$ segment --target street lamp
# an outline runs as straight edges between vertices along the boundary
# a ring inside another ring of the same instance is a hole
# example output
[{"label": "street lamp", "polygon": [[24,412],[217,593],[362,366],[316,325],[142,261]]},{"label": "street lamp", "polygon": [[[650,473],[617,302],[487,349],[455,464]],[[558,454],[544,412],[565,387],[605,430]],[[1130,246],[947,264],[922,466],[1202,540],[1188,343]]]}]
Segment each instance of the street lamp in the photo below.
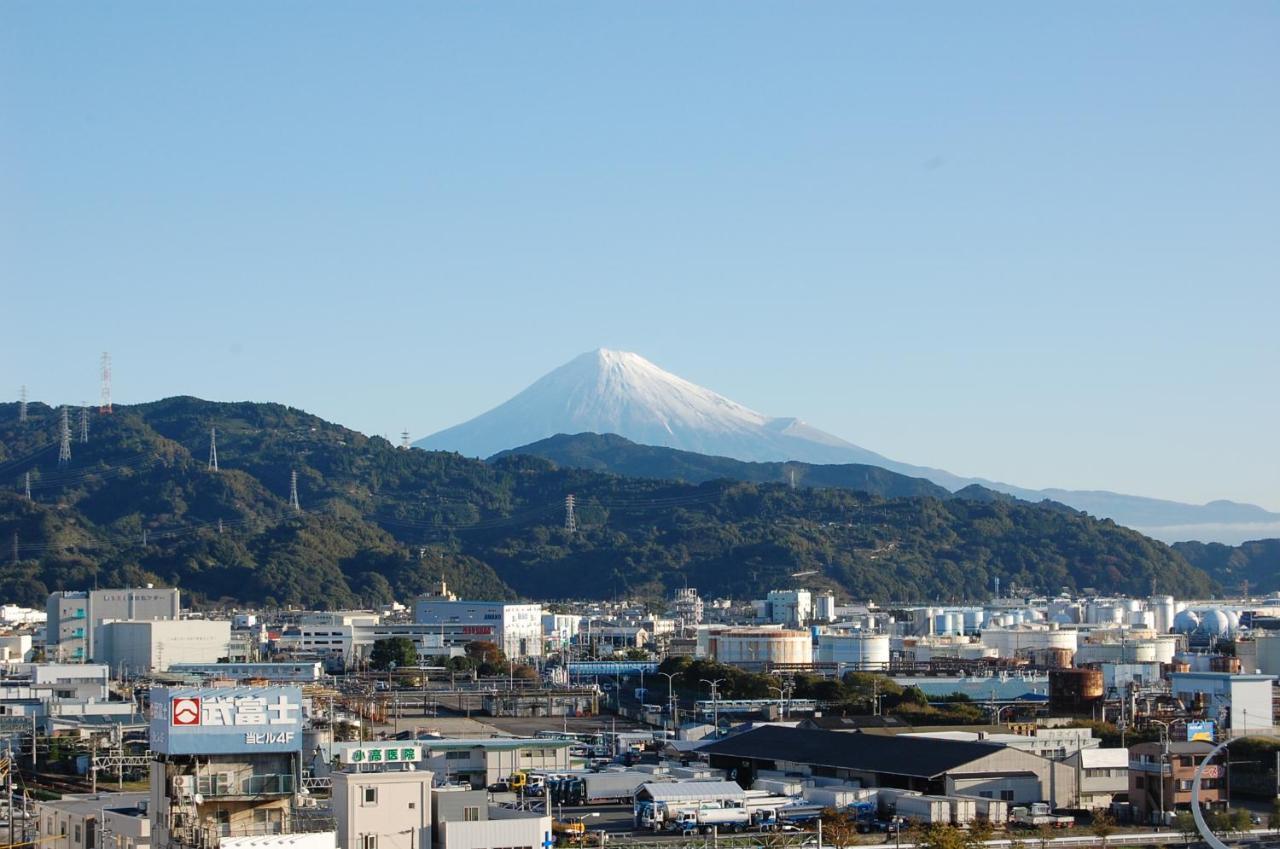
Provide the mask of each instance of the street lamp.
[{"label": "street lamp", "polygon": [[713,722],[714,734],[717,740],[719,736],[718,715],[718,685],[727,679],[700,679],[700,683],[705,683],[709,685],[711,693],[713,705]]},{"label": "street lamp", "polygon": [[665,673],[659,671],[657,674],[667,677],[669,685],[668,692],[668,712],[670,717],[671,727],[671,731],[678,732],[678,723],[676,715],[674,698],[673,693],[673,681],[675,677],[679,677],[680,673]]},{"label": "street lamp", "polygon": [[1150,718],[1149,723],[1159,725],[1162,731],[1162,748],[1158,770],[1160,790],[1159,796],[1160,812],[1160,826],[1164,826],[1166,822],[1165,789],[1165,765],[1168,759],[1170,743],[1170,722]]}]

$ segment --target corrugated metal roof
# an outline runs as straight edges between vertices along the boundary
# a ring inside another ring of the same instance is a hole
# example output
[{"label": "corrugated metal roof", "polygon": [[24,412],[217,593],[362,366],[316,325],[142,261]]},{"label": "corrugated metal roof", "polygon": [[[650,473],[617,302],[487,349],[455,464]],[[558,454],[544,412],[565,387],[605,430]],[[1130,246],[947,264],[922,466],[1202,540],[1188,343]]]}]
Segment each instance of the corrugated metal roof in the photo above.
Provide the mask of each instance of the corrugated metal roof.
[{"label": "corrugated metal roof", "polygon": [[726,781],[691,781],[682,782],[645,783],[637,791],[635,795],[655,801],[669,801],[711,799],[745,799],[746,793],[737,783]]}]

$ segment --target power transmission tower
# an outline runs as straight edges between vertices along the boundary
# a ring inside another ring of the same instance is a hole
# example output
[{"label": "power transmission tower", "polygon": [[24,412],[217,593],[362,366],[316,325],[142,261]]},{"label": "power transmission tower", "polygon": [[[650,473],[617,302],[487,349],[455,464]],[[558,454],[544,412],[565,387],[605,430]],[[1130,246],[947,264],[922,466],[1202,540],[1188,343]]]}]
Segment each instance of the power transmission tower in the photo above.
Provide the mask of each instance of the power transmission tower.
[{"label": "power transmission tower", "polygon": [[145,548],[148,544],[148,529],[143,527],[142,536],[142,546]]},{"label": "power transmission tower", "polygon": [[401,445],[400,447],[404,450],[408,450],[410,447],[410,436],[408,430],[403,430],[401,436]]},{"label": "power transmission tower", "polygon": [[69,421],[69,416],[67,407],[63,406],[61,411],[60,428],[60,450],[58,462],[60,466],[65,466],[70,462],[71,456],[71,439]]},{"label": "power transmission tower", "polygon": [[575,506],[576,502],[574,494],[568,494],[565,499],[565,530],[568,535],[573,535],[576,531],[576,527]]},{"label": "power transmission tower", "polygon": [[208,470],[216,472],[219,471],[216,438],[216,427],[211,427],[210,436],[210,444],[208,464]]},{"label": "power transmission tower", "polygon": [[89,408],[86,401],[80,411],[80,443],[88,443],[89,427]]},{"label": "power transmission tower", "polygon": [[796,483],[795,472],[794,468],[789,470],[789,488],[793,490],[796,488]]},{"label": "power transmission tower", "polygon": [[109,352],[103,352],[101,356],[101,366],[100,370],[101,380],[100,414],[108,414],[112,413],[111,389],[111,358]]},{"label": "power transmission tower", "polygon": [[297,483],[297,474],[296,469],[291,471],[290,498],[290,508],[295,512],[301,512],[298,496]]},{"label": "power transmission tower", "polygon": [[31,490],[30,472],[28,471],[24,473],[24,488],[25,496],[28,501],[32,501]]},{"label": "power transmission tower", "polygon": [[28,419],[28,399],[27,388],[24,384],[20,390],[19,413],[19,423],[25,423]]}]

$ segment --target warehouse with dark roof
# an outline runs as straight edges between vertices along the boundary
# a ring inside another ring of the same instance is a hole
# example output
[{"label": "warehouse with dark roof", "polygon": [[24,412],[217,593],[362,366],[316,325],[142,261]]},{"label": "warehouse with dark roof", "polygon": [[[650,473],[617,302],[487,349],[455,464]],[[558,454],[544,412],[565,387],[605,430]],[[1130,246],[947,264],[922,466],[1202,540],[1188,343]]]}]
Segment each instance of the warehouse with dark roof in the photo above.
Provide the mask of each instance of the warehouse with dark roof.
[{"label": "warehouse with dark roof", "polygon": [[703,745],[699,751],[708,756],[712,767],[724,769],[743,786],[748,788],[761,771],[776,771],[792,775],[835,778],[873,787],[890,787],[944,795],[964,795],[1001,799],[1017,804],[1047,800],[1056,807],[1069,808],[1075,806],[1074,773],[1070,767],[1030,753],[998,744],[918,737],[886,736],[768,726]]}]

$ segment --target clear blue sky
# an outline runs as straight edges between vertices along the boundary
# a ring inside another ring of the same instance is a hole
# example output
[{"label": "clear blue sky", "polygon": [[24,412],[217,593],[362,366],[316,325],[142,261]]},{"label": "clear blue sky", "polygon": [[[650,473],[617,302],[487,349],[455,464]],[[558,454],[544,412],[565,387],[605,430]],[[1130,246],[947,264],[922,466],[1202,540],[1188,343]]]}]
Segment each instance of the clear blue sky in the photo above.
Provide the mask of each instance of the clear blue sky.
[{"label": "clear blue sky", "polygon": [[11,0],[0,5],[0,396],[77,403],[95,397],[98,352],[113,352],[116,400],[129,403],[175,394],[288,402],[370,433],[423,435],[484,411],[575,354],[599,346],[626,349],[769,414],[792,415],[897,459],[1033,486],[1093,487],[1197,501],[1226,497],[1280,507],[1280,5],[1274,2],[836,3],[73,3]]}]

